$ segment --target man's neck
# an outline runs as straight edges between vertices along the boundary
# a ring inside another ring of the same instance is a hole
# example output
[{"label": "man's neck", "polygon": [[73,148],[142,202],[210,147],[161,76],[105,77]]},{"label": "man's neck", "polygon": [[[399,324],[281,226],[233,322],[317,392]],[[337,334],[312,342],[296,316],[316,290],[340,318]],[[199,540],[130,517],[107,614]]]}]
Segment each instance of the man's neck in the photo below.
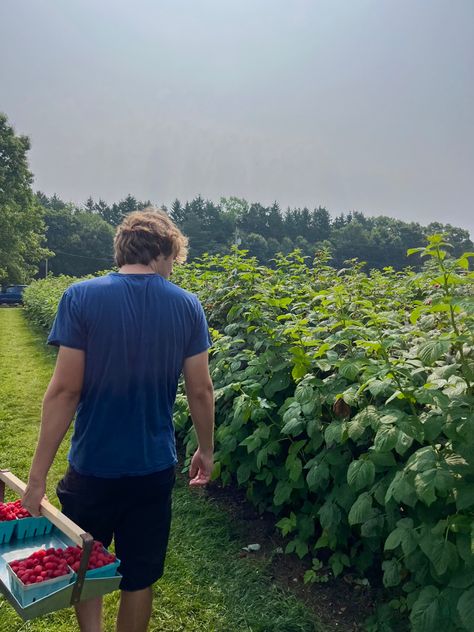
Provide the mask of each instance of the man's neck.
[{"label": "man's neck", "polygon": [[171,272],[170,264],[167,259],[160,258],[155,261],[153,265],[135,264],[126,264],[119,269],[119,273],[124,274],[158,274],[168,280]]},{"label": "man's neck", "polygon": [[139,264],[126,264],[119,269],[119,273],[124,274],[151,274],[157,272],[153,268],[147,265]]}]

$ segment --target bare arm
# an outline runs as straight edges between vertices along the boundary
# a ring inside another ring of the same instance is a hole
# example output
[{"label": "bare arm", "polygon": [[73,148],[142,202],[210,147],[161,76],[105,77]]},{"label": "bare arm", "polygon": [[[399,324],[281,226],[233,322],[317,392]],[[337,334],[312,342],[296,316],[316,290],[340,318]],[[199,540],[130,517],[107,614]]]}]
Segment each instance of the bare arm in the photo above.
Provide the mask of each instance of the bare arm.
[{"label": "bare arm", "polygon": [[23,500],[23,504],[34,516],[39,514],[39,504],[45,493],[47,475],[59,447],[70,425],[76,411],[82,390],[85,361],[85,353],[81,350],[60,346],[54,372],[43,399],[42,417],[39,438],[30,471],[28,485]]},{"label": "bare arm", "polygon": [[199,447],[192,459],[190,471],[191,485],[204,485],[209,481],[213,465],[214,435],[214,393],[208,365],[208,351],[190,357],[185,360],[183,370],[186,394],[194,427],[197,435]]}]

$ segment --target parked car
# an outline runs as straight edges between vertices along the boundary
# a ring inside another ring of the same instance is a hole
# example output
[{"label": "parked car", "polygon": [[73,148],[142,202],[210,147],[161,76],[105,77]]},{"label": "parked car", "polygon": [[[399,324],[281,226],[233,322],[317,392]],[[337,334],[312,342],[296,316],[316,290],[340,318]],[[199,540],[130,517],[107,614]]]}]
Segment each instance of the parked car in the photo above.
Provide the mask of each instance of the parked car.
[{"label": "parked car", "polygon": [[0,304],[8,305],[21,304],[22,302],[22,295],[26,285],[7,285],[0,293]]}]

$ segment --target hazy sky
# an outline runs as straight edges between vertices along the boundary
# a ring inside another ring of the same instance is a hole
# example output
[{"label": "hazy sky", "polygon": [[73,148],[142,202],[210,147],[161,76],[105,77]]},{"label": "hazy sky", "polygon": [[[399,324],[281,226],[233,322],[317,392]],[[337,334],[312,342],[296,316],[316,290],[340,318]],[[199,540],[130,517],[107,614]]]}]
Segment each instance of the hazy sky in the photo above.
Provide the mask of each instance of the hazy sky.
[{"label": "hazy sky", "polygon": [[232,195],[266,203],[276,200],[283,206],[325,205],[332,214],[353,209],[370,214],[384,214],[418,222],[440,221],[468,228],[474,237],[474,0],[0,0],[0,105],[18,132],[31,136],[31,163],[36,188],[80,203],[90,195],[113,201],[130,192],[140,198],[168,204],[176,197],[186,201],[199,193],[214,200]]}]

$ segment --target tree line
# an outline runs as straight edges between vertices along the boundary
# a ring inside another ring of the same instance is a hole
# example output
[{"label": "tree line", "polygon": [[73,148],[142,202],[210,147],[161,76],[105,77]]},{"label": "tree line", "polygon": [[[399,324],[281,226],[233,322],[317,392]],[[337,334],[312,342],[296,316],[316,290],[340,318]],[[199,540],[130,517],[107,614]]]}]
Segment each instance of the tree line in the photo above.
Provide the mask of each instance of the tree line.
[{"label": "tree line", "polygon": [[[408,265],[406,254],[408,248],[424,243],[427,235],[443,231],[452,245],[454,254],[459,255],[473,247],[467,230],[434,222],[425,227],[416,222],[410,223],[384,216],[370,217],[356,211],[332,218],[326,208],[290,208],[283,212],[277,203],[267,206],[237,198],[222,198],[218,204],[198,196],[191,201],[183,202],[175,200],[167,212],[190,241],[190,261],[207,253],[227,253],[233,244],[246,250],[263,264],[272,265],[272,259],[280,252],[285,254],[299,248],[303,256],[314,257],[316,252],[327,249],[331,256],[331,263],[336,267],[342,267],[345,261],[355,258],[366,263],[369,268],[381,268],[389,266],[400,269]],[[50,270],[56,274],[84,274],[106,268],[107,261],[112,262],[112,245],[113,231],[127,213],[150,206],[150,201],[141,201],[131,195],[110,205],[102,200],[94,201],[91,197],[80,207],[64,202],[56,196],[50,198],[38,192],[36,198],[43,208],[46,225],[47,247],[57,254],[50,262]]]},{"label": "tree line", "polygon": [[[304,256],[313,258],[317,252],[324,250],[330,254],[330,263],[336,267],[342,267],[345,261],[356,258],[365,262],[370,269],[390,266],[399,270],[407,265],[406,249],[425,243],[425,237],[436,232],[445,233],[455,255],[474,249],[468,231],[451,225],[434,222],[424,226],[417,222],[407,222],[383,216],[368,217],[361,212],[353,211],[333,217],[325,207],[281,209],[277,202],[267,206],[235,197],[223,198],[217,203],[198,196],[192,200],[184,202],[177,199],[165,210],[189,239],[191,261],[206,253],[227,253],[233,245],[246,250],[262,264],[272,265],[272,259],[279,253],[286,254],[298,248]],[[48,272],[55,274],[82,275],[110,268],[113,264],[113,231],[127,213],[145,208],[152,203],[148,200],[140,200],[131,195],[111,204],[90,197],[80,205],[63,200],[59,197],[32,191],[32,175],[28,167],[27,153],[30,147],[28,137],[17,136],[4,115],[0,114],[0,283],[26,282],[35,276],[43,276]]]}]

